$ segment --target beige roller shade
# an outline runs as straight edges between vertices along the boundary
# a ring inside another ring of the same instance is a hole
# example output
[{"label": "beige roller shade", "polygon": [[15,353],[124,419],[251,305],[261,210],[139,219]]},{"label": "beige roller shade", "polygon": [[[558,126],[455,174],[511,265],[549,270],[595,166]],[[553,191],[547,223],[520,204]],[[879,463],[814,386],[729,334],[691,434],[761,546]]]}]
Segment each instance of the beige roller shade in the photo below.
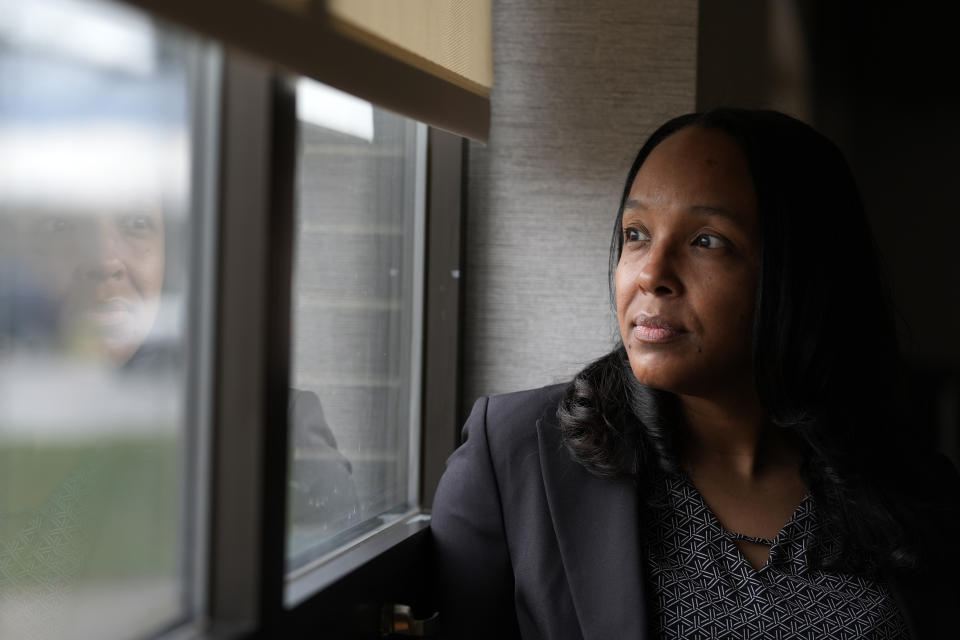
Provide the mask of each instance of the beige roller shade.
[{"label": "beige roller shade", "polygon": [[491,0],[125,0],[165,18],[276,63],[287,70],[313,78],[410,117],[476,140],[486,141],[489,131],[489,94],[493,79],[491,40]]},{"label": "beige roller shade", "polygon": [[346,34],[396,58],[407,61],[453,83],[484,96],[488,95],[493,79],[491,44],[491,5],[489,0],[328,0],[327,9],[333,23]]}]

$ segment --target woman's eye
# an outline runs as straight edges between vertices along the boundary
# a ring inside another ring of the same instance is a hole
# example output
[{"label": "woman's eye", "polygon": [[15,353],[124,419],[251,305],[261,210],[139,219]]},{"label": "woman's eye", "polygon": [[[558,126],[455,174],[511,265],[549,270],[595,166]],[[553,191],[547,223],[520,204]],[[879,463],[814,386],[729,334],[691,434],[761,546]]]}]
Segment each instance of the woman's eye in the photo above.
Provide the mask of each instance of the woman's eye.
[{"label": "woman's eye", "polygon": [[700,234],[694,241],[694,245],[701,248],[712,249],[716,249],[724,247],[725,245],[724,241],[717,236],[709,234]]},{"label": "woman's eye", "polygon": [[147,216],[126,216],[120,220],[121,227],[128,231],[137,232],[144,232],[152,229],[153,225],[152,220]]},{"label": "woman's eye", "polygon": [[637,242],[646,240],[648,237],[645,233],[636,228],[631,227],[624,229],[624,240],[627,242]]},{"label": "woman's eye", "polygon": [[64,218],[52,217],[42,221],[41,228],[45,231],[51,233],[61,233],[67,230],[69,226],[69,224]]}]

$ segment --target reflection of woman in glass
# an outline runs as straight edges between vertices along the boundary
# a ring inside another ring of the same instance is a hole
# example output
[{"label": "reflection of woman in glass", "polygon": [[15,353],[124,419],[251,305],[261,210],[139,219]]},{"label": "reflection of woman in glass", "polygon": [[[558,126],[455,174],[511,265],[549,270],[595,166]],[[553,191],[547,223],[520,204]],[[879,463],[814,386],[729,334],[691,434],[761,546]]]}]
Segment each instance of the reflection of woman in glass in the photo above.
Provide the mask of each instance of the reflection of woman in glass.
[{"label": "reflection of woman in glass", "polygon": [[[159,205],[146,203],[117,212],[106,211],[92,218],[75,215],[40,215],[32,226],[34,261],[29,269],[33,281],[60,303],[60,335],[113,366],[140,369],[171,363],[171,346],[150,337],[158,318],[164,284],[166,236],[164,219]],[[359,521],[358,501],[350,464],[337,449],[336,437],[327,423],[316,393],[291,389],[290,398],[291,448],[293,454],[290,492],[291,525],[308,532],[309,539],[343,530]],[[171,298],[183,292],[169,292]]]},{"label": "reflection of woman in glass", "polygon": [[837,148],[809,127],[779,113],[719,110],[676,118],[658,129],[640,151],[627,178],[616,220],[610,259],[621,340],[612,352],[583,369],[570,384],[479,400],[466,424],[464,445],[452,456],[435,498],[432,527],[436,543],[443,627],[450,638],[942,638],[955,636],[960,495],[956,472],[941,458],[928,459],[918,451],[898,403],[896,334],[868,225],[852,176]]},{"label": "reflection of woman in glass", "polygon": [[99,356],[116,366],[127,364],[146,342],[156,321],[161,301],[165,263],[165,239],[164,220],[158,204],[147,203],[139,207],[118,211],[105,211],[95,216],[42,214],[33,216],[29,274],[32,281],[59,302],[62,336],[83,341]]},{"label": "reflection of woman in glass", "polygon": [[[180,216],[170,215],[161,193],[139,192],[136,197],[87,208],[37,206],[0,221],[19,240],[4,257],[15,265],[17,288],[6,287],[4,302],[23,311],[8,329],[7,355],[19,364],[42,360],[50,373],[69,371],[67,376],[33,384],[45,387],[45,396],[78,407],[63,420],[82,440],[51,466],[49,451],[61,446],[52,442],[31,448],[43,462],[26,471],[28,482],[7,477],[0,514],[0,565],[10,568],[8,575],[0,568],[0,588],[8,593],[31,593],[37,585],[48,585],[49,597],[36,594],[21,599],[29,604],[0,623],[0,631],[19,634],[34,628],[43,637],[63,627],[51,602],[69,602],[69,595],[91,574],[102,580],[105,572],[157,574],[176,568],[177,512],[180,466],[176,433],[170,427],[176,424],[183,336],[169,318],[186,292],[178,273],[172,283],[167,277],[170,255],[183,254],[186,242],[180,233],[168,235],[167,228],[182,226]],[[349,462],[341,455],[314,393],[291,390],[291,450],[297,453],[292,463],[290,508],[292,525],[320,534],[345,528],[358,519],[358,505]],[[100,380],[90,395],[76,397],[76,388],[59,388],[58,380],[74,386],[85,379]],[[145,533],[147,524],[155,539],[121,533]],[[114,161],[125,156],[115,147],[108,153]]]},{"label": "reflection of woman in glass", "polygon": [[[128,596],[136,600],[126,609],[144,623],[178,603],[179,488],[182,391],[178,358],[182,338],[175,330],[165,346],[154,338],[162,306],[183,293],[183,282],[164,285],[168,251],[166,225],[172,194],[162,168],[171,160],[185,161],[184,146],[168,145],[145,125],[112,131],[86,122],[8,128],[3,153],[21,162],[20,182],[3,193],[4,270],[0,290],[4,310],[0,374],[8,391],[0,406],[0,591],[7,596],[0,604],[0,636],[40,638],[95,635],[102,626],[101,598]],[[60,177],[70,167],[85,178],[81,183]],[[40,150],[45,162],[31,162]],[[89,600],[89,606],[75,607],[79,599]]]},{"label": "reflection of woman in glass", "polygon": [[[186,244],[180,232],[186,218],[188,147],[181,131],[147,121],[109,126],[67,117],[52,124],[16,123],[1,131],[4,147],[0,159],[14,174],[2,183],[5,274],[0,283],[7,307],[14,310],[3,317],[0,329],[12,337],[12,347],[34,355],[43,347],[60,357],[73,357],[115,368],[143,358],[156,342],[155,326],[164,304],[172,319],[187,287],[181,269],[170,277],[169,264],[178,267]],[[123,89],[134,95],[145,90],[135,83]],[[165,332],[176,341],[177,324],[167,327]],[[166,228],[172,223],[175,230],[172,236]],[[45,327],[47,336],[36,328]],[[124,95],[117,87],[112,93]]]},{"label": "reflection of woman in glass", "polygon": [[[155,366],[164,346],[156,340],[148,341],[158,317],[164,285],[166,236],[165,221],[158,204],[146,203],[119,211],[104,211],[98,216],[64,215],[36,215],[32,225],[30,267],[31,280],[49,296],[58,301],[61,336],[86,344],[85,350],[115,366]],[[315,393],[291,390],[292,443],[312,459],[294,461],[294,495],[291,502],[294,520],[341,528],[356,520],[356,494],[349,477],[350,465],[336,450],[336,440],[324,417]]]},{"label": "reflection of woman in glass", "polygon": [[[131,9],[98,3],[35,2],[14,2],[0,18],[14,38],[0,42],[0,77],[4,78],[0,125],[0,638],[110,637],[120,628],[143,635],[179,616],[182,610],[184,517],[182,483],[185,476],[186,406],[182,356],[185,337],[178,319],[187,288],[177,259],[186,244],[181,234],[190,198],[190,43],[157,29]],[[99,41],[65,38],[64,33],[91,28],[115,35]],[[61,28],[26,30],[21,25],[54,21]]]}]

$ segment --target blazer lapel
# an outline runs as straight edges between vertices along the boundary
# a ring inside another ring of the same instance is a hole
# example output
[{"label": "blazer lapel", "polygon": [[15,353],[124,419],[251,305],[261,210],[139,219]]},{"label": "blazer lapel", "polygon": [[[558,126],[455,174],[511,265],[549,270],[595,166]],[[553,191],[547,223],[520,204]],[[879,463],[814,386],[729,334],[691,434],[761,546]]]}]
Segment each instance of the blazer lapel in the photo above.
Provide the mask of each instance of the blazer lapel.
[{"label": "blazer lapel", "polygon": [[543,419],[538,424],[539,447],[544,485],[548,504],[572,598],[585,640],[614,638],[641,639],[646,637],[645,596],[639,540],[639,507],[636,489],[630,480],[603,480],[591,475],[571,459],[562,444],[559,426],[553,420]]}]

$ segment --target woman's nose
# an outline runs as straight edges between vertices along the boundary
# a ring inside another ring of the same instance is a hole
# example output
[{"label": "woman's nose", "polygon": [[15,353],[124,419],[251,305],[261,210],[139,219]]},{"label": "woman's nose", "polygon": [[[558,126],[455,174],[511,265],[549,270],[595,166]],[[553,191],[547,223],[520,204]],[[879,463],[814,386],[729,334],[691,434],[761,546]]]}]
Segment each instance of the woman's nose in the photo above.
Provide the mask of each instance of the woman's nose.
[{"label": "woman's nose", "polygon": [[672,246],[665,242],[653,244],[648,250],[643,260],[638,276],[638,285],[645,293],[658,296],[678,295],[682,290],[682,285],[677,273],[676,257]]},{"label": "woman's nose", "polygon": [[89,280],[100,282],[124,278],[126,272],[126,268],[119,249],[119,240],[116,233],[105,225],[101,225],[98,235],[93,246],[94,251],[82,272]]}]

